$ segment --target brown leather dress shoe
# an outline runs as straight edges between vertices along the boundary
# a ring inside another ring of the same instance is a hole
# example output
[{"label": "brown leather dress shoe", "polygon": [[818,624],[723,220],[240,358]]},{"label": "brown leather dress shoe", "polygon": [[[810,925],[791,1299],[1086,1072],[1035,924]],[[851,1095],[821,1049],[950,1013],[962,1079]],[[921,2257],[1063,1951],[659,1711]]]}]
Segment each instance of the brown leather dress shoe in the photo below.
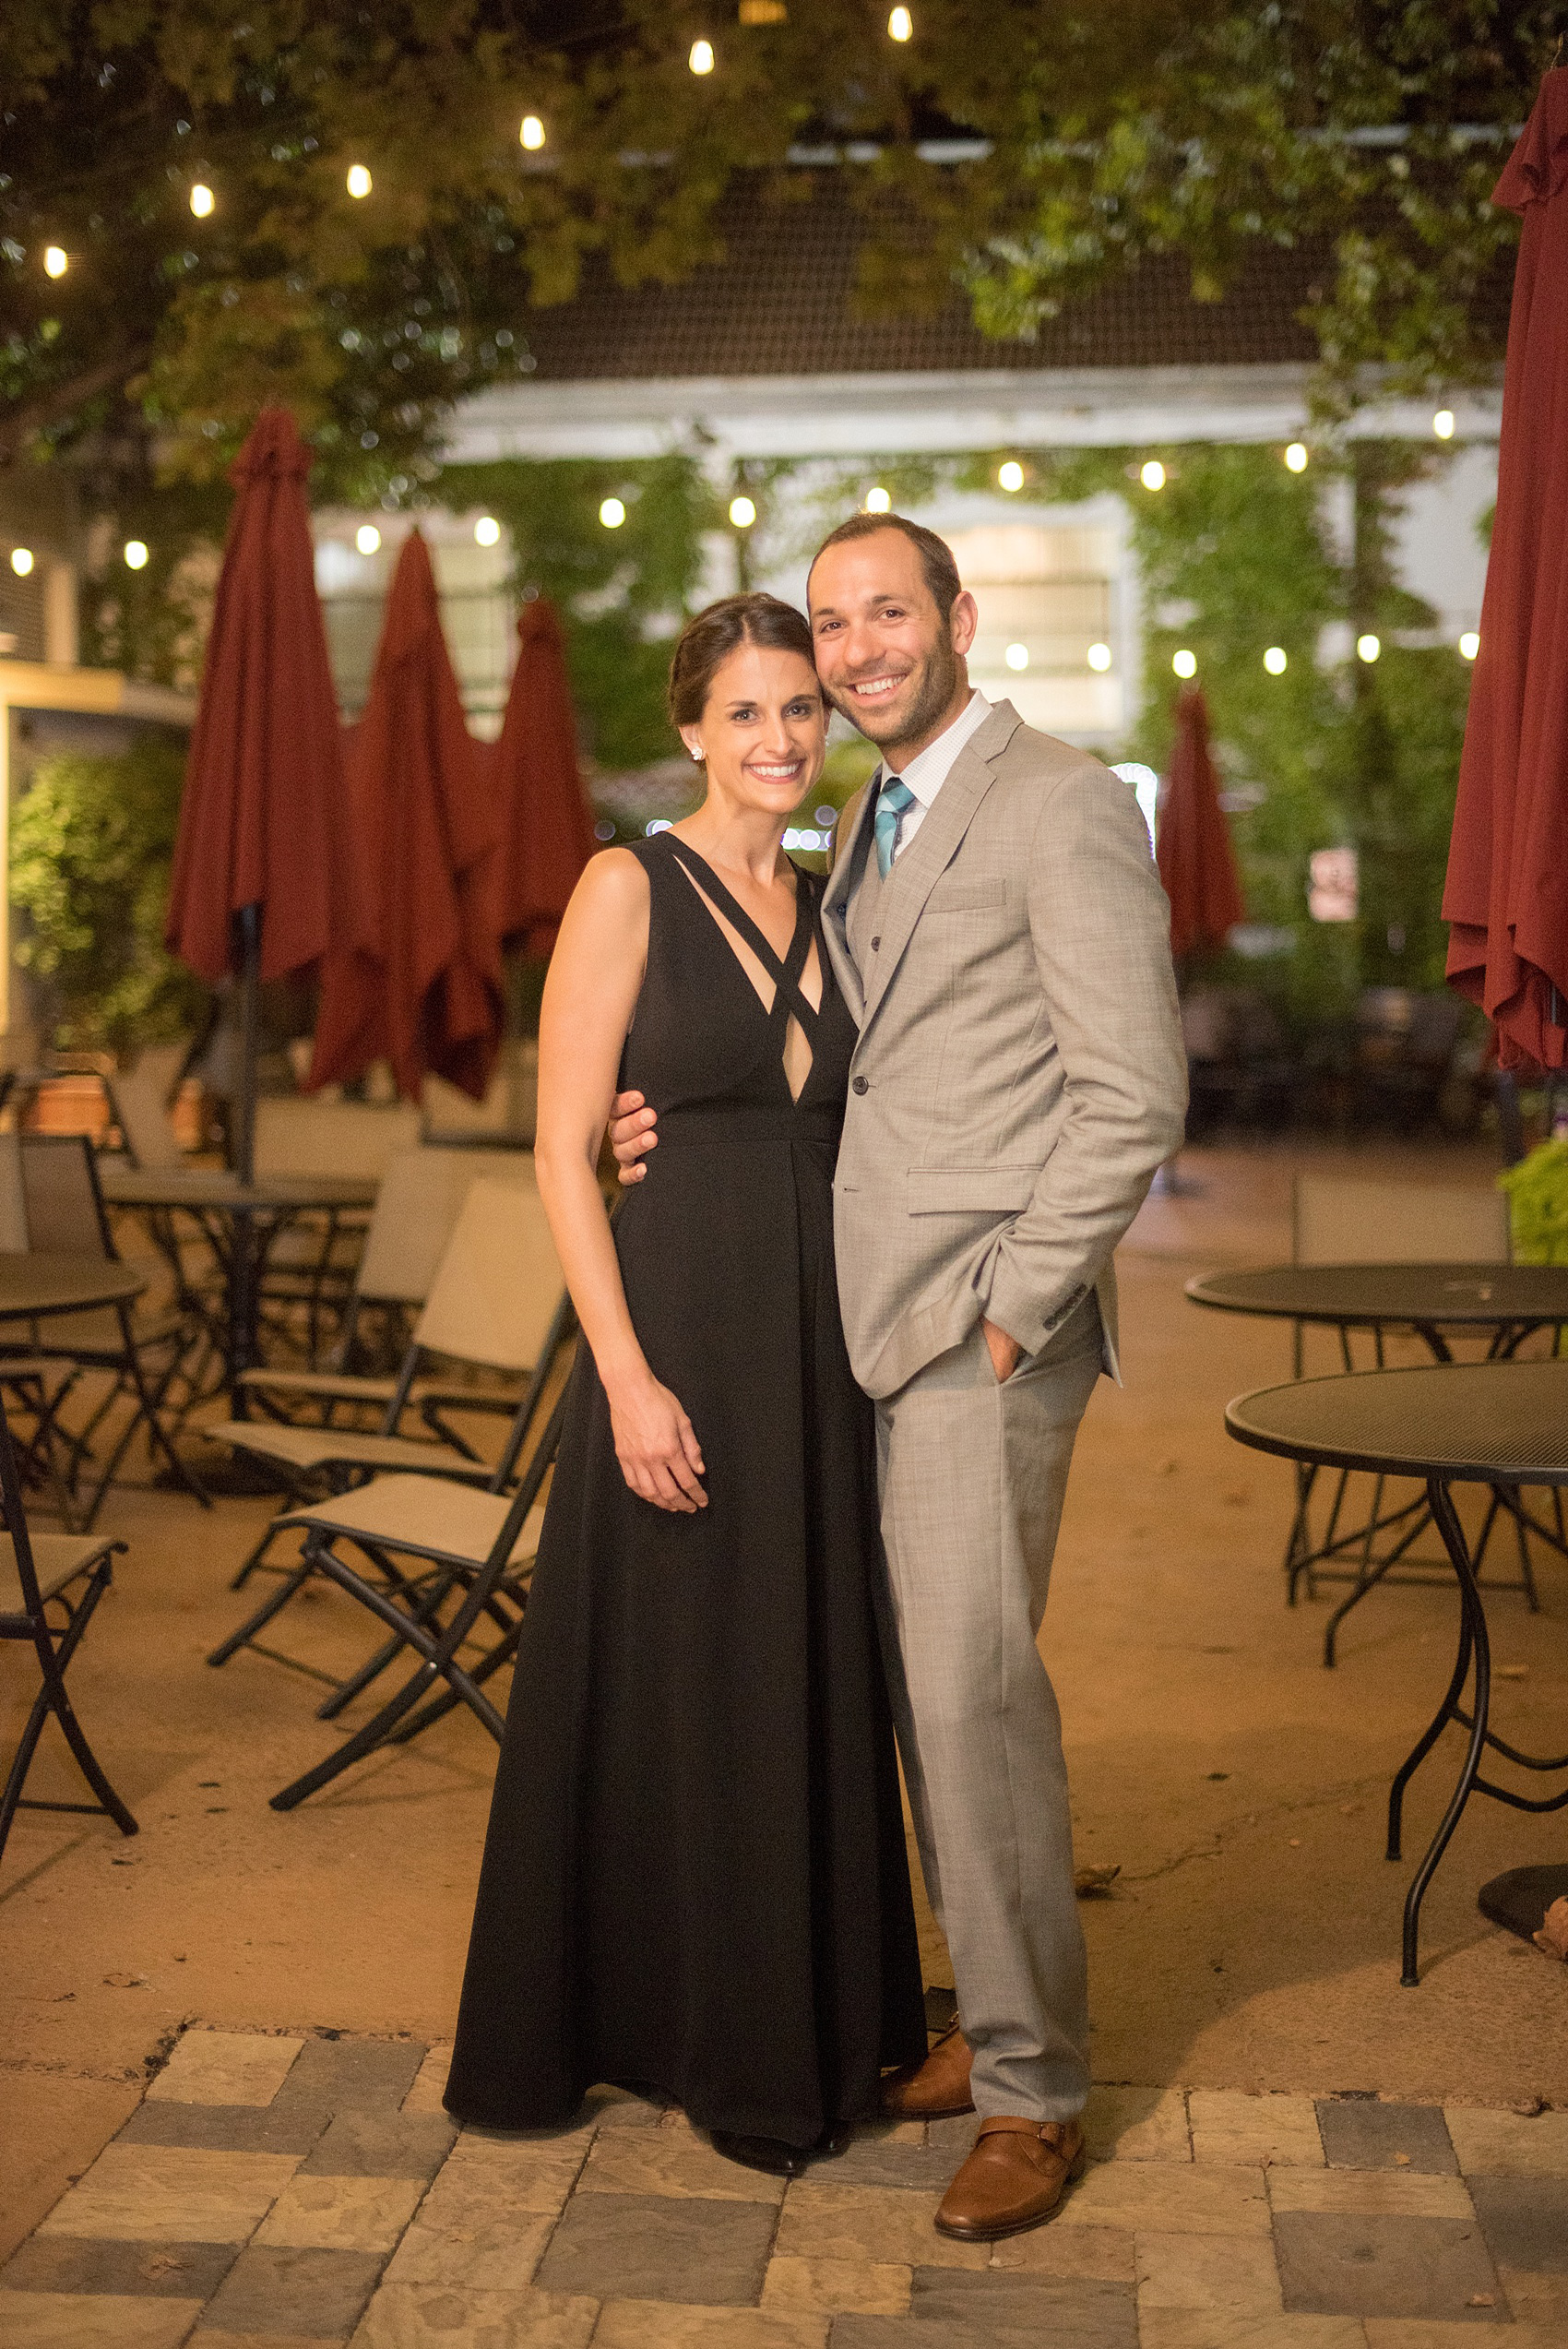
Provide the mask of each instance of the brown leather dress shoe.
[{"label": "brown leather dress shoe", "polygon": [[971,2052],[956,2021],[937,2042],[921,2064],[905,2066],[888,2073],[882,2081],[880,2104],[883,2116],[902,2119],[929,2119],[956,2116],[973,2110],[970,2084]]},{"label": "brown leather dress shoe", "polygon": [[992,2241],[1030,2229],[1049,2219],[1060,2206],[1069,2182],[1082,2176],[1086,2159],[1083,2131],[1077,2121],[1041,2124],[1023,2117],[1003,2116],[987,2118],[980,2126],[974,2148],[956,2175],[934,2217],[937,2230],[946,2236],[970,2241]]}]

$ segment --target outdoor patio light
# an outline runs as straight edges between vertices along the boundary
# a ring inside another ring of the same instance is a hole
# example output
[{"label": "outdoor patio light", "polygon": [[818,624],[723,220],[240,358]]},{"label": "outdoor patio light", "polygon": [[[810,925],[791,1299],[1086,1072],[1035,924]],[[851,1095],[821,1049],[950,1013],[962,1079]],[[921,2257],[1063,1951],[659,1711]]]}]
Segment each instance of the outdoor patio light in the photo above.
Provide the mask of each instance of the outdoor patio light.
[{"label": "outdoor patio light", "polygon": [[65,249],[55,244],[50,244],[45,249],[43,256],[43,267],[46,274],[53,279],[58,279],[65,273],[68,266],[68,256]]},{"label": "outdoor patio light", "polygon": [[873,514],[884,514],[891,511],[892,500],[890,493],[883,487],[875,486],[869,491],[864,501],[864,511]]},{"label": "outdoor patio light", "polygon": [[742,529],[751,527],[756,519],[756,508],[753,499],[742,495],[732,499],[729,507],[729,519],[733,526]]},{"label": "outdoor patio light", "polygon": [[1479,653],[1480,640],[1479,633],[1475,631],[1466,631],[1458,638],[1458,649],[1462,657],[1467,661],[1473,661]]},{"label": "outdoor patio light", "polygon": [[1029,660],[1028,649],[1021,643],[1013,643],[1006,647],[1004,658],[1009,670],[1020,672],[1028,668]]},{"label": "outdoor patio light", "polygon": [[1099,673],[1109,671],[1111,665],[1112,656],[1111,648],[1103,642],[1097,642],[1089,646],[1086,656],[1090,669]]},{"label": "outdoor patio light", "polygon": [[536,114],[529,113],[522,118],[519,133],[520,145],[527,150],[536,151],[543,148],[546,142],[546,132],[541,119]]},{"label": "outdoor patio light", "polygon": [[911,40],[913,28],[910,10],[907,6],[899,6],[892,8],[888,20],[888,34],[896,42],[904,42]]},{"label": "outdoor patio light", "polygon": [[612,496],[603,499],[599,509],[599,519],[602,526],[608,529],[616,529],[623,525],[626,517],[626,507],[621,499]]},{"label": "outdoor patio light", "polygon": [[1149,459],[1143,464],[1140,471],[1140,479],[1143,486],[1151,491],[1158,491],[1164,486],[1167,476],[1162,463],[1156,459]]},{"label": "outdoor patio light", "polygon": [[1267,649],[1264,655],[1264,664],[1267,672],[1273,675],[1283,674],[1288,665],[1288,657],[1284,649],[1275,646]]},{"label": "outdoor patio light", "polygon": [[1197,662],[1195,654],[1190,649],[1180,649],[1172,655],[1172,668],[1176,675],[1184,680],[1192,679],[1196,674]]},{"label": "outdoor patio light", "polygon": [[491,547],[498,543],[502,534],[501,526],[495,517],[482,516],[475,521],[473,534],[477,543],[485,547]]},{"label": "outdoor patio light", "polygon": [[694,76],[706,76],[713,71],[715,64],[715,54],[712,43],[704,38],[693,42],[688,57],[689,67]]},{"label": "outdoor patio light", "polygon": [[31,550],[24,546],[17,546],[12,549],[10,559],[12,569],[17,576],[25,578],[32,572],[35,559]]},{"label": "outdoor patio light", "polygon": [[1023,466],[1016,460],[1007,460],[999,468],[998,482],[1001,488],[1010,494],[1019,492],[1024,485],[1025,474]]},{"label": "outdoor patio light", "polygon": [[145,543],[136,539],[126,541],[123,550],[123,555],[125,566],[135,571],[138,571],[147,566],[148,559],[148,548]]},{"label": "outdoor patio light", "polygon": [[349,195],[355,199],[362,199],[371,193],[373,184],[371,173],[365,166],[356,163],[349,169],[346,179],[346,185]]},{"label": "outdoor patio light", "polygon": [[1377,661],[1382,650],[1380,638],[1371,632],[1360,635],[1357,639],[1356,650],[1359,658],[1364,662],[1370,664]]},{"label": "outdoor patio light", "polygon": [[365,523],[357,528],[355,543],[357,550],[362,555],[368,556],[378,551],[381,545],[381,534],[377,527],[370,523]]},{"label": "outdoor patio light", "polygon": [[1453,436],[1455,429],[1455,419],[1452,411],[1443,409],[1435,412],[1432,419],[1432,429],[1435,435],[1441,439],[1447,440]]},{"label": "outdoor patio light", "polygon": [[1301,473],[1306,470],[1309,462],[1309,451],[1303,443],[1296,441],[1289,445],[1284,451],[1284,461],[1288,469],[1296,473]]},{"label": "outdoor patio light", "polygon": [[204,219],[211,215],[215,208],[215,197],[212,189],[205,184],[197,183],[191,187],[189,197],[190,211],[197,218]]}]

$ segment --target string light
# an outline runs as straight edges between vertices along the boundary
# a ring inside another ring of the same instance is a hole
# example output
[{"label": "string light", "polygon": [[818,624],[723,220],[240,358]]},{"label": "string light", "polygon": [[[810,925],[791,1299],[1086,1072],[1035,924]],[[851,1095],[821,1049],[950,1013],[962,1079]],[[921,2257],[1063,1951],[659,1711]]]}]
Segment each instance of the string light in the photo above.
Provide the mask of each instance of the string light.
[{"label": "string light", "polygon": [[1443,441],[1453,437],[1455,427],[1455,420],[1453,411],[1443,409],[1435,412],[1432,418],[1432,429],[1435,435]]},{"label": "string light", "polygon": [[1303,443],[1296,441],[1289,445],[1284,451],[1284,462],[1289,470],[1299,474],[1306,471],[1309,461],[1309,451]]},{"label": "string light", "polygon": [[362,164],[357,163],[350,167],[346,178],[347,192],[352,198],[361,199],[368,197],[372,190],[373,183],[369,170]]},{"label": "string light", "polygon": [[1359,658],[1364,662],[1370,664],[1377,662],[1382,650],[1381,641],[1376,634],[1369,632],[1361,635],[1357,638],[1356,650]]},{"label": "string light", "polygon": [[1149,459],[1142,465],[1139,478],[1144,487],[1151,492],[1160,490],[1165,484],[1167,477],[1163,464],[1156,459]]},{"label": "string light", "polygon": [[379,529],[372,523],[361,524],[356,532],[355,544],[361,555],[370,557],[379,550],[382,543]]},{"label": "string light", "polygon": [[24,546],[13,547],[10,557],[11,566],[17,576],[26,578],[33,571],[35,559],[31,550]]},{"label": "string light", "polygon": [[536,151],[543,148],[546,142],[546,132],[541,119],[537,114],[528,113],[522,119],[519,133],[519,140],[522,147],[530,151]]},{"label": "string light", "polygon": [[1004,492],[1015,494],[1022,489],[1026,479],[1023,465],[1016,460],[1007,460],[1001,465],[998,473],[998,483]]},{"label": "string light", "polygon": [[209,218],[215,208],[215,197],[212,189],[205,184],[197,183],[191,187],[189,197],[189,207],[193,215],[199,219]]},{"label": "string light", "polygon": [[612,496],[604,499],[599,507],[599,519],[602,526],[608,529],[616,529],[623,525],[626,518],[626,509],[624,502],[619,498]]},{"label": "string light", "polygon": [[1108,672],[1111,665],[1112,656],[1111,648],[1103,642],[1096,642],[1087,649],[1087,660],[1091,670],[1099,673]]},{"label": "string light", "polygon": [[134,571],[138,571],[145,567],[148,561],[148,548],[145,543],[135,538],[125,543],[123,551],[124,559],[126,566]]},{"label": "string light", "polygon": [[58,279],[65,274],[68,267],[68,256],[65,249],[55,244],[51,244],[45,247],[43,257],[43,267],[46,274],[52,279]]},{"label": "string light", "polygon": [[1197,669],[1196,656],[1191,650],[1182,648],[1177,650],[1172,657],[1172,669],[1179,678],[1189,680],[1195,676]]},{"label": "string light", "polygon": [[892,507],[891,494],[885,488],[876,485],[868,492],[864,501],[864,511],[870,514],[885,514],[890,512]]},{"label": "string light", "polygon": [[484,547],[493,547],[499,543],[502,533],[501,525],[495,518],[487,515],[480,517],[475,522],[473,534],[477,543]]},{"label": "string light", "polygon": [[895,42],[907,42],[911,39],[913,30],[912,18],[909,8],[904,5],[893,7],[889,16],[887,28],[889,35]]},{"label": "string light", "polygon": [[1266,649],[1263,657],[1265,669],[1271,675],[1282,675],[1288,665],[1288,655],[1282,648],[1277,646]]},{"label": "string light", "polygon": [[1474,661],[1479,654],[1480,640],[1479,633],[1475,631],[1466,631],[1458,638],[1458,650],[1462,658],[1468,662]]},{"label": "string light", "polygon": [[731,524],[740,530],[751,527],[756,519],[756,508],[753,499],[741,494],[732,499],[729,507],[729,518]]},{"label": "string light", "polygon": [[690,72],[698,77],[707,76],[715,69],[715,53],[712,43],[706,39],[698,39],[693,42],[689,53],[688,61]]},{"label": "string light", "polygon": [[1028,667],[1029,654],[1027,647],[1021,643],[1013,643],[1006,647],[1004,657],[1008,669],[1019,673]]}]

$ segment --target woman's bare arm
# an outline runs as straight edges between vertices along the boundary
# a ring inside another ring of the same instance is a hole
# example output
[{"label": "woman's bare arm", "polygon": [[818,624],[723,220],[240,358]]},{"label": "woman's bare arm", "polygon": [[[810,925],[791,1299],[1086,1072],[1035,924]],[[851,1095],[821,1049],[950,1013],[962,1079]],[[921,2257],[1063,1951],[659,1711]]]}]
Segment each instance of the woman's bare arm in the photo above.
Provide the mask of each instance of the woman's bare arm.
[{"label": "woman's bare arm", "polygon": [[610,1401],[617,1456],[631,1489],[659,1507],[686,1513],[706,1506],[701,1449],[681,1402],[653,1377],[634,1329],[596,1171],[621,1056],[645,970],[650,896],[647,877],[636,857],[612,850],[591,859],[566,909],[545,985],[540,1019],[539,1105],[535,1156],[539,1186],[572,1299]]}]

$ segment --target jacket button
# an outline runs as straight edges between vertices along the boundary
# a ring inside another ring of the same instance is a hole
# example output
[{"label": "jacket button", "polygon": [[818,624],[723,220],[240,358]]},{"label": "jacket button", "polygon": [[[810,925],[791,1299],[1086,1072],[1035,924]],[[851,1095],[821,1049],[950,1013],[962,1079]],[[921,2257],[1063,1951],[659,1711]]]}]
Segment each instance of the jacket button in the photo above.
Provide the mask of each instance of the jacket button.
[{"label": "jacket button", "polygon": [[858,1095],[863,1095],[869,1091],[868,1080],[863,1075],[856,1075],[851,1081],[851,1090]]},{"label": "jacket button", "polygon": [[872,949],[874,951],[879,950],[881,942],[880,936],[873,936],[871,942]]}]

